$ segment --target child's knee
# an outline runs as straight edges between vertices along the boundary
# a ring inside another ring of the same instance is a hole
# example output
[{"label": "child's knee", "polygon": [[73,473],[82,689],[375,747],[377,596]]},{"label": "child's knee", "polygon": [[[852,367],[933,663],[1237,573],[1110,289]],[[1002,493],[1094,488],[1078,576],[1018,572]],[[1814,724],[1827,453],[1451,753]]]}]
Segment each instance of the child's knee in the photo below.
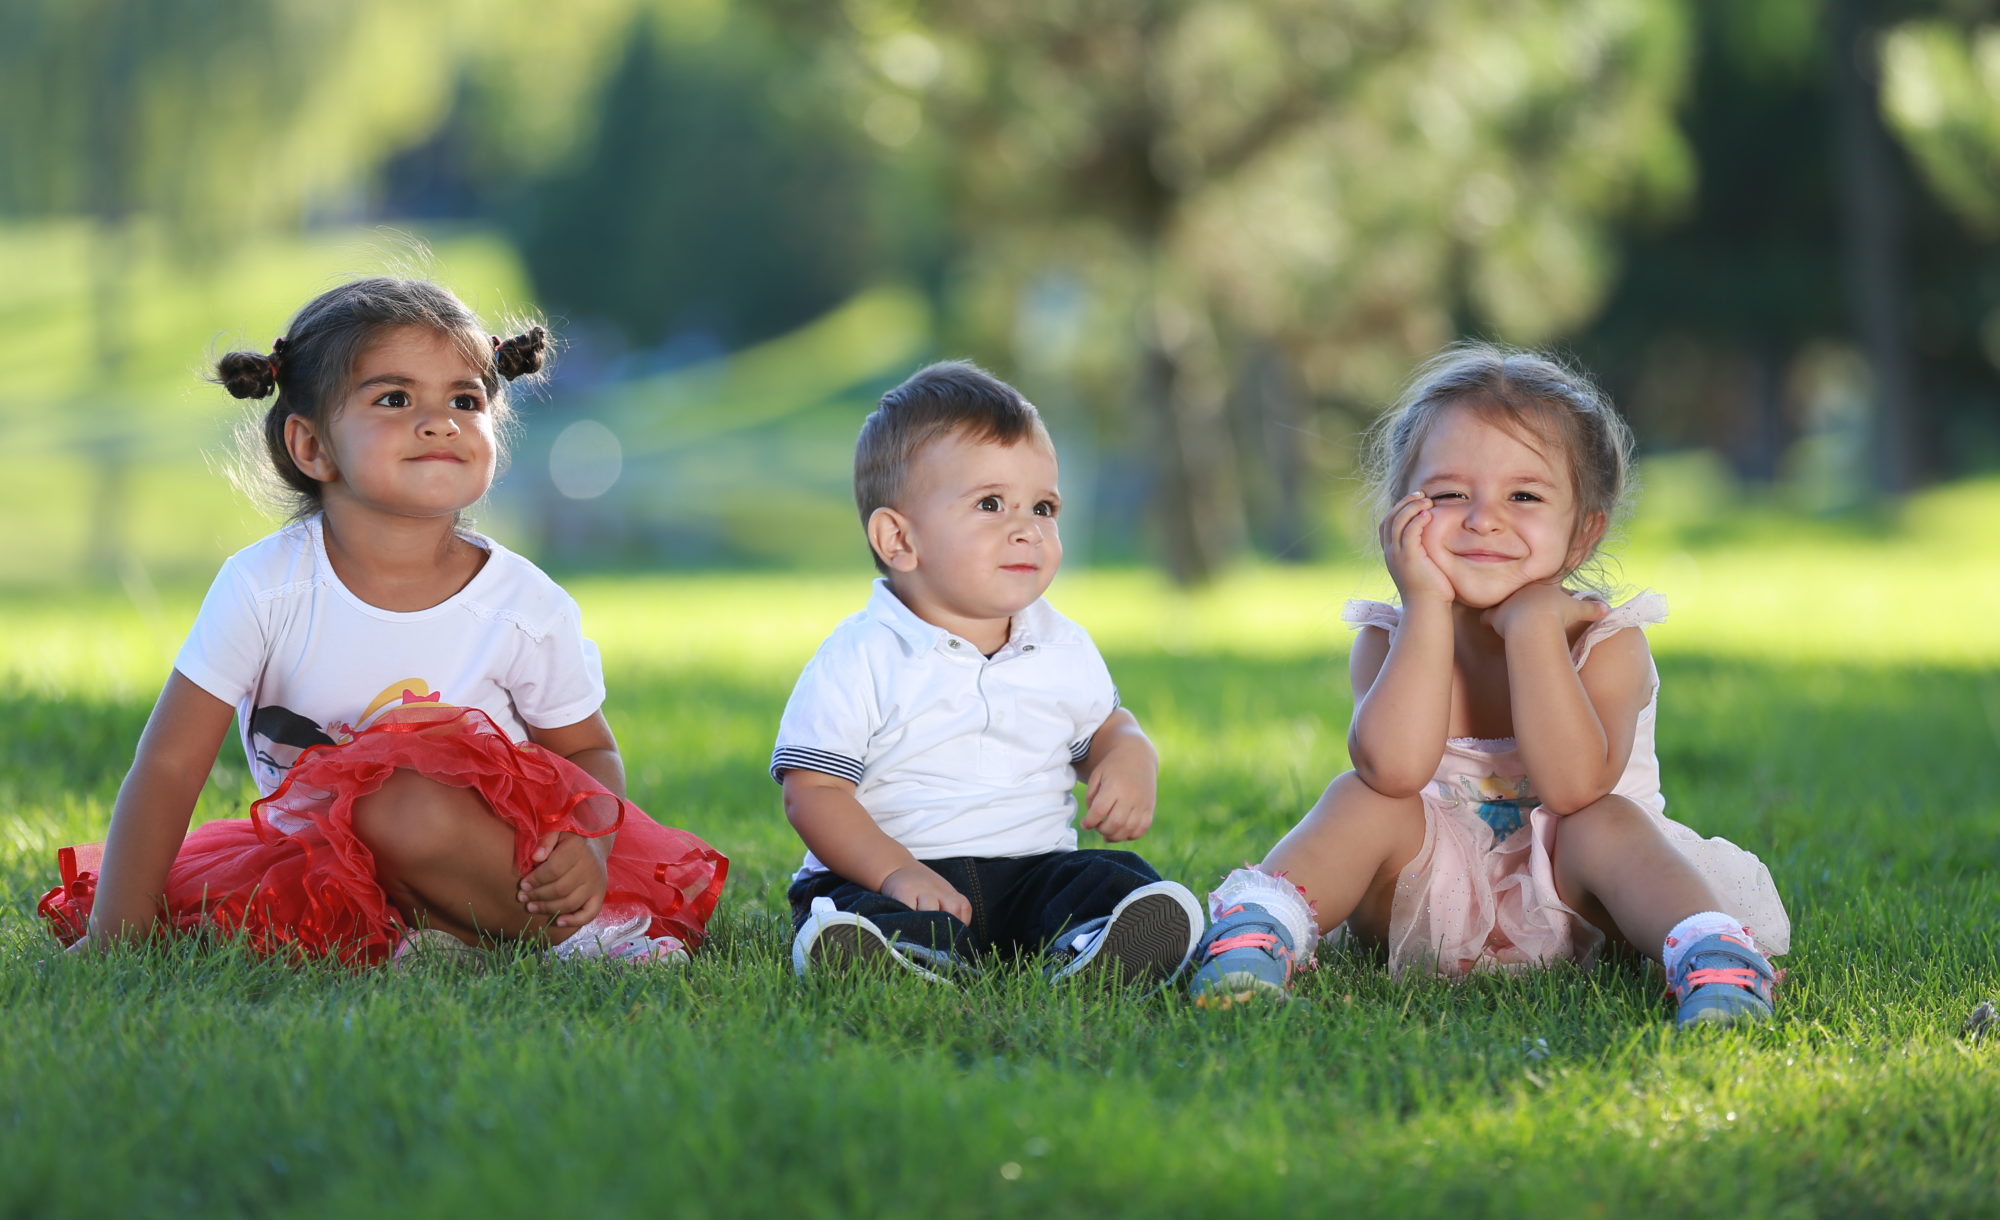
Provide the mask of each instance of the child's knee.
[{"label": "child's knee", "polygon": [[1414,855],[1422,844],[1424,824],[1422,801],[1420,797],[1393,797],[1382,794],[1367,784],[1357,772],[1349,771],[1335,778],[1326,790],[1314,812],[1325,822],[1344,826],[1387,844],[1409,846],[1408,855]]},{"label": "child's knee", "polygon": [[463,849],[466,818],[476,804],[482,812],[483,805],[471,791],[442,784],[407,770],[398,770],[380,788],[354,802],[353,831],[376,858],[378,867],[400,874],[428,863],[452,857]]},{"label": "child's knee", "polygon": [[1559,833],[1614,833],[1647,828],[1651,824],[1643,810],[1629,799],[1614,793],[1605,796],[1590,804],[1563,817],[1557,824]]},{"label": "child's knee", "polygon": [[1645,811],[1625,797],[1611,793],[1585,807],[1558,819],[1555,824],[1555,840],[1572,854],[1597,848],[1617,849],[1637,838],[1654,836],[1656,830]]}]

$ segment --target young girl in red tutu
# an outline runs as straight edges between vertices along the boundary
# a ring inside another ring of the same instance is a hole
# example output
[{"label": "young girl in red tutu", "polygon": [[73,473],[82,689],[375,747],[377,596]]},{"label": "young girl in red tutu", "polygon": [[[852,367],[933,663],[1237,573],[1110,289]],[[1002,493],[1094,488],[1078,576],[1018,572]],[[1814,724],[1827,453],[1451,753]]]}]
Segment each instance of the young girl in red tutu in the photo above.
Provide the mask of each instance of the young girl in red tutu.
[{"label": "young girl in red tutu", "polygon": [[[60,939],[79,946],[202,927],[246,938],[255,948],[375,963],[426,944],[453,949],[495,939],[548,944],[555,956],[679,962],[700,940],[723,887],[728,861],[696,836],[657,824],[624,798],[623,764],[603,712],[602,666],[570,596],[530,562],[460,525],[460,514],[489,490],[507,420],[505,383],[540,370],[547,335],[537,326],[502,343],[448,290],[423,282],[375,277],[337,287],[304,306],[268,355],[233,351],[218,363],[218,380],[238,399],[278,395],[262,422],[262,445],[295,510],[287,527],[229,558],[214,581],[147,724],[116,802],[106,843],[59,852],[63,881],[39,907]],[[187,824],[233,716],[262,795],[246,818]]]}]

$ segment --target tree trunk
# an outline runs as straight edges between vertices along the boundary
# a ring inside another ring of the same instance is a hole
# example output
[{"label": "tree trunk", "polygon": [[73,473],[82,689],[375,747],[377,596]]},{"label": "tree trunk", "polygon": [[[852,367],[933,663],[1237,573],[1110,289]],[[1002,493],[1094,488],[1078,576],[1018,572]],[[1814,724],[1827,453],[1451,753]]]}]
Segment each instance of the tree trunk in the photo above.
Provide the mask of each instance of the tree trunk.
[{"label": "tree trunk", "polygon": [[1259,458],[1260,469],[1245,475],[1245,500],[1257,515],[1259,541],[1281,562],[1304,563],[1314,558],[1314,527],[1307,508],[1306,415],[1298,382],[1282,350],[1267,342],[1255,342],[1242,366],[1238,384],[1241,413],[1253,434],[1245,438],[1247,448]]},{"label": "tree trunk", "polygon": [[1142,409],[1151,417],[1157,481],[1152,496],[1154,515],[1160,527],[1168,574],[1177,585],[1194,586],[1209,582],[1238,545],[1242,534],[1242,505],[1235,477],[1235,450],[1219,394],[1198,383],[1160,333],[1156,318],[1146,345],[1141,389]]},{"label": "tree trunk", "polygon": [[1914,363],[1906,320],[1908,297],[1900,185],[1901,169],[1881,119],[1876,29],[1863,20],[1863,0],[1835,0],[1830,4],[1837,181],[1842,219],[1845,280],[1856,330],[1873,377],[1874,451],[1872,463],[1878,492],[1897,496],[1915,487],[1924,461],[1918,447],[1920,401],[1914,389]]},{"label": "tree trunk", "polygon": [[126,530],[130,508],[131,462],[130,417],[106,408],[106,401],[124,393],[122,382],[132,345],[131,272],[139,247],[133,227],[133,173],[137,153],[133,141],[136,119],[131,80],[137,55],[132,32],[114,32],[107,54],[107,77],[93,95],[86,151],[90,209],[95,226],[90,255],[90,350],[95,358],[94,410],[76,413],[78,418],[99,422],[76,440],[95,466],[83,565],[96,578],[114,578],[122,574],[127,560]]}]

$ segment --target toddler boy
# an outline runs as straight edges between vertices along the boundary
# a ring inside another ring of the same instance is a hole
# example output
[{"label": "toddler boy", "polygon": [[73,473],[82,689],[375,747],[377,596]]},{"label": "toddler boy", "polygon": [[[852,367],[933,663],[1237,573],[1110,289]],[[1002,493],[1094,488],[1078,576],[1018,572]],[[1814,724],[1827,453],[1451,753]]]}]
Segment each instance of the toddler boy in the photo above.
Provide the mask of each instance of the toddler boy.
[{"label": "toddler boy", "polygon": [[880,573],[866,607],[840,624],[805,668],[785,710],[771,764],[790,821],[809,849],[788,893],[795,920],[794,967],[801,974],[849,960],[881,959],[936,981],[973,969],[973,958],[997,952],[1046,955],[1051,980],[1098,977],[1154,988],[1179,972],[1203,927],[1195,898],[1129,851],[1077,849],[1074,786],[1087,783],[1083,825],[1115,843],[1137,839],[1152,823],[1159,758],[1131,713],[1120,707],[1108,670],[1087,633],[1042,600],[1061,560],[1057,456],[1035,409],[1016,390],[967,362],[929,365],[887,394],[863,425],[855,458],[855,498]]}]

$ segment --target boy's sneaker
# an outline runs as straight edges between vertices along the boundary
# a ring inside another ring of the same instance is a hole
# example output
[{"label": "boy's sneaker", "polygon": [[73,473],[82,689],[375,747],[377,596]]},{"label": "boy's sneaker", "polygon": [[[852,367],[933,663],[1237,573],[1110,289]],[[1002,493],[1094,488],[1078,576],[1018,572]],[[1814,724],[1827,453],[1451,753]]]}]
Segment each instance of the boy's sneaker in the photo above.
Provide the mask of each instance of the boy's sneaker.
[{"label": "boy's sneaker", "polygon": [[1775,974],[1767,959],[1758,951],[1726,933],[1708,935],[1688,946],[1681,958],[1677,975],[1669,981],[1669,991],[1678,1002],[1677,1025],[1683,1028],[1702,1023],[1727,1024],[1768,1019],[1773,1013]]},{"label": "boy's sneaker", "polygon": [[1198,1007],[1223,1009],[1251,1001],[1283,1002],[1289,999],[1288,984],[1295,967],[1296,953],[1285,923],[1255,903],[1240,903],[1221,912],[1196,951],[1196,969],[1188,988]]},{"label": "boy's sneaker", "polygon": [[607,960],[633,964],[660,965],[684,965],[692,959],[683,941],[669,935],[653,937],[647,934],[652,916],[644,907],[602,908],[596,917],[549,950],[550,956],[559,961]]},{"label": "boy's sneaker", "polygon": [[957,986],[949,975],[977,973],[954,952],[889,940],[871,920],[857,914],[837,910],[830,898],[815,898],[792,944],[792,966],[799,977],[860,966],[881,967],[891,963],[928,981],[951,987]]},{"label": "boy's sneaker", "polygon": [[1188,959],[1203,926],[1200,904],[1185,887],[1167,880],[1143,886],[1125,896],[1108,916],[1087,922],[1066,933],[1063,946],[1050,948],[1049,982],[1077,979],[1120,982],[1152,992],[1176,976]]}]

